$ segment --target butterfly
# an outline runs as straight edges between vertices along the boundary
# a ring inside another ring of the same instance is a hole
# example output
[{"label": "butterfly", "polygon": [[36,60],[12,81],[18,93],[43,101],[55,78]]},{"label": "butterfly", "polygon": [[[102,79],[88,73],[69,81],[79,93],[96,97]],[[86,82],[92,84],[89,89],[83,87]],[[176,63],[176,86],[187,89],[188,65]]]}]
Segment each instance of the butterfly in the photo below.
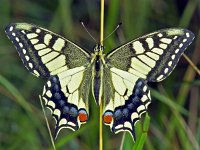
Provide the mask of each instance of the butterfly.
[{"label": "butterfly", "polygon": [[128,131],[135,142],[135,137],[134,124],[140,119],[142,114],[146,112],[151,100],[150,91],[147,85],[148,82],[158,82],[163,80],[168,77],[177,64],[179,59],[187,47],[190,45],[194,38],[194,34],[190,31],[186,29],[172,28],[159,30],[143,36],[129,42],[113,50],[107,54],[103,53],[103,46],[99,44],[96,45],[93,52],[86,51],[81,48],[69,40],[59,35],[41,27],[32,24],[24,23],[12,23],[6,27],[5,31],[8,37],[13,43],[17,50],[26,68],[33,74],[38,77],[42,77],[48,79],[43,89],[42,98],[47,108],[49,108],[56,121],[55,134],[56,138],[61,128],[68,128],[74,131],[79,129],[82,124],[87,122],[89,118],[89,112],[88,108],[89,104],[89,92],[91,86],[93,96],[97,105],[103,104],[103,114],[102,118],[105,125],[109,125],[112,132],[117,133],[123,131]]}]

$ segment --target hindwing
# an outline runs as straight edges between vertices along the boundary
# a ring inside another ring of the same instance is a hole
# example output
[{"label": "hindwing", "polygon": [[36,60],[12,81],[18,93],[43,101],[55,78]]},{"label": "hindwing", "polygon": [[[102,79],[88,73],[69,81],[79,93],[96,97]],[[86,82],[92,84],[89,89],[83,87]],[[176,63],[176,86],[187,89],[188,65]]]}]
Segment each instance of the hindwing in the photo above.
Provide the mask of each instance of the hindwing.
[{"label": "hindwing", "polygon": [[52,114],[56,121],[56,125],[55,136],[56,138],[59,132],[62,128],[68,128],[74,131],[79,129],[81,124],[87,122],[89,116],[88,103],[88,97],[90,84],[91,76],[89,68],[85,69],[87,68],[83,67],[78,67],[73,69],[67,70],[63,72],[56,75],[50,77],[44,87],[42,97],[45,101],[45,105],[51,110]]},{"label": "hindwing", "polygon": [[107,79],[105,80],[104,85],[104,110],[103,119],[105,124],[110,126],[112,132],[117,133],[123,131],[127,131],[130,133],[134,140],[135,140],[135,135],[134,126],[135,124],[140,118],[143,113],[146,112],[147,108],[151,101],[150,94],[150,92],[147,86],[146,81],[128,72],[115,68],[111,68],[109,74],[106,74]]}]

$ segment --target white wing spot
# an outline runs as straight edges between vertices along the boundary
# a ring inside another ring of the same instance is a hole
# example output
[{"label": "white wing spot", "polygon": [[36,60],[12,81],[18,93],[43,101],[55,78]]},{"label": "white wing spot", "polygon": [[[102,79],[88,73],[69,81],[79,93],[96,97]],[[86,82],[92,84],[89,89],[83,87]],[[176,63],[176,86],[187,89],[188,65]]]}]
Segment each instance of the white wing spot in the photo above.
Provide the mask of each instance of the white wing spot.
[{"label": "white wing spot", "polygon": [[137,109],[137,111],[138,113],[144,110],[145,110],[145,106],[144,105],[140,105]]},{"label": "white wing spot", "polygon": [[116,126],[115,129],[119,129],[123,127],[123,126],[124,125],[120,124]]},{"label": "white wing spot", "polygon": [[40,50],[38,53],[39,56],[42,56],[51,51],[51,49],[50,48],[47,48]]},{"label": "white wing spot", "polygon": [[178,53],[179,51],[179,49],[177,49],[176,48],[175,53]]},{"label": "white wing spot", "polygon": [[12,31],[13,30],[13,26],[12,25],[9,29],[9,31]]},{"label": "white wing spot", "polygon": [[148,93],[148,98],[151,100],[150,90]]},{"label": "white wing spot", "polygon": [[139,116],[137,112],[133,112],[131,115],[131,119],[132,121],[137,118],[139,118]]},{"label": "white wing spot", "polygon": [[148,45],[149,49],[153,48],[154,44],[154,42],[152,38],[147,38],[146,41]]},{"label": "white wing spot", "polygon": [[68,97],[69,97],[69,93],[65,93],[65,96]]},{"label": "white wing spot", "polygon": [[171,66],[172,65],[172,61],[169,61],[168,64],[168,66]]},{"label": "white wing spot", "polygon": [[148,106],[151,102],[147,102],[145,106],[147,109]]},{"label": "white wing spot", "polygon": [[30,33],[26,35],[28,39],[30,39],[34,38],[38,36],[36,33]]},{"label": "white wing spot", "polygon": [[22,49],[23,45],[22,42],[21,44],[20,42],[19,45]]},{"label": "white wing spot", "polygon": [[163,77],[163,75],[160,75],[157,79],[159,82]]},{"label": "white wing spot", "polygon": [[40,29],[36,29],[36,33],[40,33],[42,31]]},{"label": "white wing spot", "polygon": [[64,118],[62,118],[59,122],[59,126],[67,124],[67,120]]},{"label": "white wing spot", "polygon": [[170,70],[168,68],[165,68],[164,72],[165,74]]},{"label": "white wing spot", "polygon": [[68,124],[72,126],[76,126],[77,125],[72,122],[68,122]]},{"label": "white wing spot", "polygon": [[188,39],[183,39],[183,42],[186,42],[187,40]]},{"label": "white wing spot", "polygon": [[174,38],[174,40],[177,39],[178,36],[174,36],[173,40]]},{"label": "white wing spot", "polygon": [[38,44],[33,47],[37,50],[41,49],[46,48],[46,45],[44,44]]},{"label": "white wing spot", "polygon": [[31,63],[28,64],[31,69],[33,68],[33,64]]},{"label": "white wing spot", "polygon": [[25,56],[25,58],[28,62],[30,58],[29,57],[29,56]]},{"label": "white wing spot", "polygon": [[140,54],[144,52],[145,51],[144,47],[143,47],[141,42],[137,41],[136,41],[134,42],[133,43],[133,48],[135,49],[136,53],[136,54]]},{"label": "white wing spot", "polygon": [[39,72],[37,70],[33,70],[33,72],[36,76],[40,76]]},{"label": "white wing spot", "polygon": [[52,94],[49,89],[46,93],[46,94],[48,97],[52,97]]},{"label": "white wing spot", "polygon": [[181,35],[185,34],[184,33],[183,30],[177,29],[168,29],[166,32],[168,36]]},{"label": "white wing spot", "polygon": [[21,33],[26,34],[24,30],[21,30]]},{"label": "white wing spot", "polygon": [[51,82],[49,80],[47,83],[48,88],[49,87],[51,87]]},{"label": "white wing spot", "polygon": [[163,50],[159,48],[153,48],[152,51],[153,52],[158,54],[161,55],[163,54]]},{"label": "white wing spot", "polygon": [[148,99],[149,98],[145,95],[143,95],[141,99],[142,102],[146,102]]},{"label": "white wing spot", "polygon": [[47,45],[49,45],[51,38],[52,40],[52,35],[50,34],[46,34],[44,37],[44,43]]},{"label": "white wing spot", "polygon": [[143,87],[143,91],[146,92],[147,90],[147,86],[146,85]]},{"label": "white wing spot", "polygon": [[124,124],[124,126],[132,130],[132,124],[130,122],[126,121]]},{"label": "white wing spot", "polygon": [[179,46],[180,49],[183,45],[182,42]]},{"label": "white wing spot", "polygon": [[25,49],[22,50],[24,55],[25,53],[26,55],[26,50]]},{"label": "white wing spot", "polygon": [[45,106],[47,104],[48,100],[44,97],[41,98],[44,100]]},{"label": "white wing spot", "polygon": [[167,48],[167,44],[159,44],[160,48],[165,49]]},{"label": "white wing spot", "polygon": [[19,38],[17,37],[14,39],[18,42],[19,42]]},{"label": "white wing spot", "polygon": [[55,115],[59,117],[57,118],[60,118],[61,112],[59,109],[55,109],[53,113]]},{"label": "white wing spot", "polygon": [[172,42],[172,39],[167,38],[163,38],[159,40],[164,43],[169,44]]},{"label": "white wing spot", "polygon": [[123,99],[128,100],[128,96],[127,95],[123,97],[125,98]]},{"label": "white wing spot", "polygon": [[51,113],[54,113],[52,111],[55,107],[55,103],[54,102],[50,100],[50,102],[49,100],[47,105],[51,106],[52,107],[54,108],[49,110],[51,110]]},{"label": "white wing spot", "polygon": [[16,34],[14,33],[12,33],[12,36],[16,36]]},{"label": "white wing spot", "polygon": [[162,37],[164,35],[160,33],[159,32],[158,37]]},{"label": "white wing spot", "polygon": [[187,31],[186,36],[187,37],[188,37],[189,39],[190,35]]},{"label": "white wing spot", "polygon": [[33,45],[37,43],[38,43],[39,40],[37,39],[33,39],[31,40],[30,40]]},{"label": "white wing spot", "polygon": [[63,39],[59,38],[55,41],[55,42],[53,46],[53,50],[54,49],[58,51],[62,51],[61,50],[64,46],[65,45],[65,41]]},{"label": "white wing spot", "polygon": [[159,55],[156,54],[151,52],[150,52],[145,53],[149,56],[147,57],[150,57],[155,60],[159,60]]},{"label": "white wing spot", "polygon": [[175,55],[174,54],[171,56],[172,60],[174,60],[175,59]]}]

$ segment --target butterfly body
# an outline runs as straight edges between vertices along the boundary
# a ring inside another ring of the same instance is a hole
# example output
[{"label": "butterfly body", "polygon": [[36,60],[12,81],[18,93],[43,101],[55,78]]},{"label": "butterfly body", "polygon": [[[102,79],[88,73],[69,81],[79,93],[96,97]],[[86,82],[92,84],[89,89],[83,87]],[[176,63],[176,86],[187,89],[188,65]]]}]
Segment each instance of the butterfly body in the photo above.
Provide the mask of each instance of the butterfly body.
[{"label": "butterfly body", "polygon": [[97,44],[94,49],[94,54],[90,55],[93,56],[90,58],[94,60],[93,64],[92,62],[93,67],[92,65],[93,70],[92,73],[93,71],[92,78],[92,92],[95,99],[95,102],[99,105],[100,105],[102,97],[102,89],[103,85],[102,82],[103,74],[104,64],[106,64],[102,62],[104,62],[103,47],[101,45]]},{"label": "butterfly body", "polygon": [[110,126],[112,132],[117,133],[123,131],[128,131],[135,141],[135,137],[134,124],[140,119],[142,114],[146,112],[151,101],[150,92],[147,85],[148,82],[159,82],[166,78],[172,71],[178,62],[182,54],[194,39],[194,34],[190,31],[186,29],[173,28],[160,30],[143,36],[137,39],[131,41],[113,50],[107,54],[103,54],[103,48],[100,44],[95,46],[93,53],[87,52],[69,40],[46,29],[35,25],[24,23],[14,23],[6,27],[6,34],[16,47],[17,51],[25,66],[31,73],[39,77],[48,79],[43,89],[42,98],[51,112],[56,121],[55,137],[62,128],[68,128],[74,130],[78,130],[82,124],[88,121],[89,117],[89,91],[92,86],[92,92],[97,105],[103,104],[103,120],[105,124]]}]

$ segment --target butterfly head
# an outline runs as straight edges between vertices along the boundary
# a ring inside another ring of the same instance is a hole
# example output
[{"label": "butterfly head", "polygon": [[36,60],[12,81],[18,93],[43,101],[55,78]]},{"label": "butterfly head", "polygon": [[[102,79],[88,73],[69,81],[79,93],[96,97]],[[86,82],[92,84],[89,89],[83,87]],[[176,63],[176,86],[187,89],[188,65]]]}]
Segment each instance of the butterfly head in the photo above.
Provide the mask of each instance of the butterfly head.
[{"label": "butterfly head", "polygon": [[97,53],[102,53],[104,48],[101,44],[96,44],[94,48],[94,52]]}]

